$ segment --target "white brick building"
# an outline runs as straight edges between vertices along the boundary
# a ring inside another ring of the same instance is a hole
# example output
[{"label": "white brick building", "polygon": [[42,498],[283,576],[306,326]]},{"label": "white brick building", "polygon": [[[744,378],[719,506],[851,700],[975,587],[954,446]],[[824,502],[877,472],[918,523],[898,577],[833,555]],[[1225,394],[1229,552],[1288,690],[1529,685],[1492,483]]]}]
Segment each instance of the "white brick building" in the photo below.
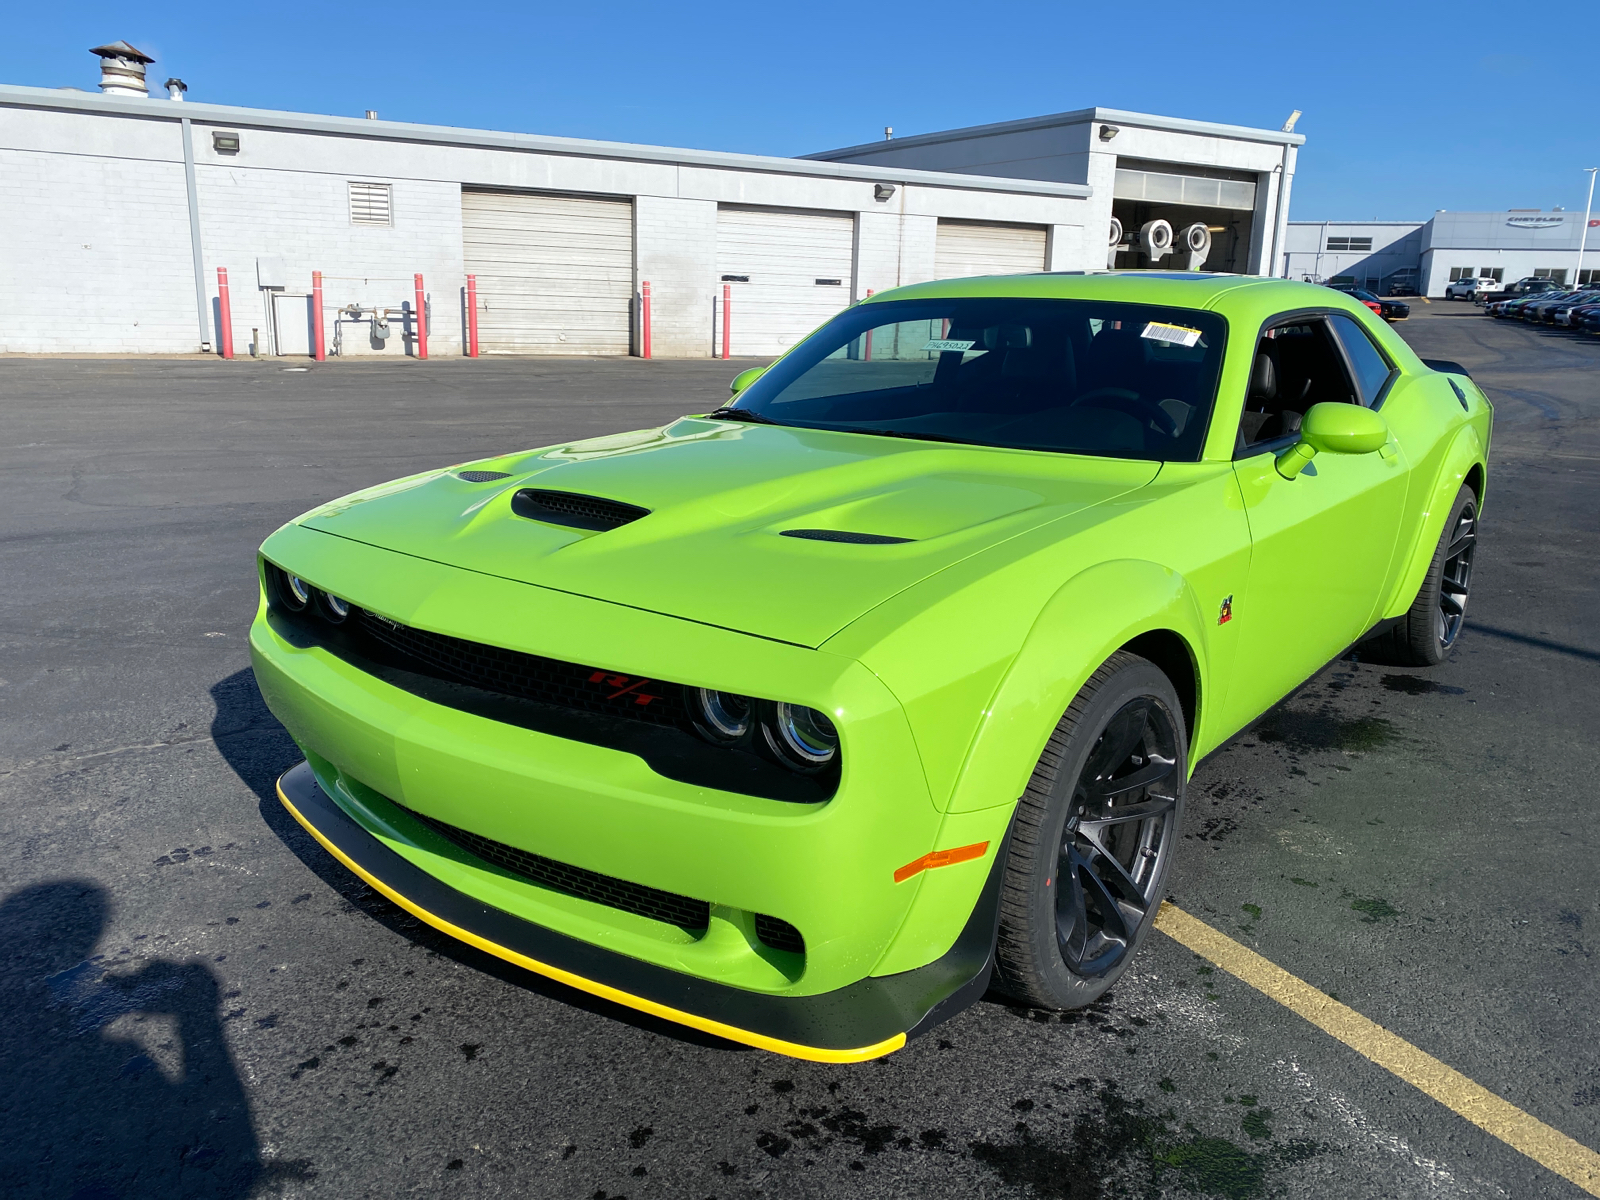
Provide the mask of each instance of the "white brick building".
[{"label": "white brick building", "polygon": [[[720,354],[726,321],[731,354],[774,354],[866,292],[939,277],[1016,271],[1104,269],[1111,199],[1157,175],[1199,211],[1224,214],[1212,192],[1245,190],[1246,229],[1230,269],[1259,269],[1270,259],[1273,221],[1297,136],[1116,113],[1140,170],[1118,165],[1099,140],[1078,162],[1045,164],[1043,179],[1021,177],[1031,166],[906,162],[902,148],[926,156],[928,138],[888,143],[892,156],[863,147],[800,160],[320,116],[51,89],[0,86],[0,352],[189,353],[217,339],[217,267],[229,271],[233,346],[244,355],[256,332],[265,353],[310,352],[312,271],[323,273],[324,342],[331,353],[412,354],[414,275],[425,277],[430,354],[462,354],[467,330],[466,276],[477,277],[480,343],[485,353],[640,353],[642,284],[650,283],[652,350],[658,357]],[[970,143],[969,131],[955,131],[942,145]]]}]

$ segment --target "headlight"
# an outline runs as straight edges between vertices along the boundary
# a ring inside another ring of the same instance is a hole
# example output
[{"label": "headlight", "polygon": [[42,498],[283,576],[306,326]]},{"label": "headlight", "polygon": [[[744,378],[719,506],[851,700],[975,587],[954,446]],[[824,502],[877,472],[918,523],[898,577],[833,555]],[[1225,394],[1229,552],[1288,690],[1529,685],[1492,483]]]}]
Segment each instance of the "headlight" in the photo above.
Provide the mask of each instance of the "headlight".
[{"label": "headlight", "polygon": [[326,619],[335,624],[343,622],[349,615],[350,607],[347,602],[331,594],[318,591],[316,595],[317,601],[322,614]]},{"label": "headlight", "polygon": [[839,739],[833,722],[822,712],[808,707],[780,702],[774,706],[770,719],[763,722],[762,729],[767,747],[781,762],[793,769],[806,772],[821,770],[833,762],[838,753]]},{"label": "headlight", "polygon": [[753,702],[746,696],[700,688],[685,688],[685,700],[693,723],[697,732],[708,741],[718,744],[732,744],[744,738],[751,728]]}]

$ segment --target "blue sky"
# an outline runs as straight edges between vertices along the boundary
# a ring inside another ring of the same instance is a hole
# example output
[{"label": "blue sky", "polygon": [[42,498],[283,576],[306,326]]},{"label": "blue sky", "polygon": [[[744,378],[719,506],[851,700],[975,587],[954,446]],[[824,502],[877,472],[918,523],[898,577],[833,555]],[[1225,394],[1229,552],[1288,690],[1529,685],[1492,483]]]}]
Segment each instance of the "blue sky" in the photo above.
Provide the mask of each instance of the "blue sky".
[{"label": "blue sky", "polygon": [[1533,4],[1146,5],[998,3],[704,4],[284,3],[261,5],[83,2],[67,5],[16,4],[0,47],[0,83],[94,88],[99,74],[87,47],[122,38],[155,56],[154,83],[174,73],[189,82],[191,100],[354,116],[369,108],[398,120],[786,155],[875,140],[887,124],[903,135],[1096,105],[1277,128],[1292,108],[1305,110],[1298,129],[1307,136],[1293,200],[1294,219],[1425,219],[1436,209],[1583,208],[1588,166],[1600,165],[1595,102],[1587,96],[1598,10],[1562,0]]}]

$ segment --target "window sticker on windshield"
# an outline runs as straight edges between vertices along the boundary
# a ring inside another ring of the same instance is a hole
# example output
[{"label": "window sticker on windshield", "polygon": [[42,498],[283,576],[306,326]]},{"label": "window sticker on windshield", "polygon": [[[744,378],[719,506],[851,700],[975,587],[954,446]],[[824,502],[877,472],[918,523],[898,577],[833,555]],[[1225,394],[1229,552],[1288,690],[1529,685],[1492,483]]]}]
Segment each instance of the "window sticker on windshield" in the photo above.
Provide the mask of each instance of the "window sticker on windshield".
[{"label": "window sticker on windshield", "polygon": [[1187,348],[1193,347],[1201,337],[1202,331],[1198,329],[1170,324],[1151,322],[1146,324],[1140,336],[1146,338],[1178,345]]},{"label": "window sticker on windshield", "polygon": [[975,343],[971,340],[947,339],[932,339],[923,347],[923,351],[954,352],[965,352],[971,350]]}]

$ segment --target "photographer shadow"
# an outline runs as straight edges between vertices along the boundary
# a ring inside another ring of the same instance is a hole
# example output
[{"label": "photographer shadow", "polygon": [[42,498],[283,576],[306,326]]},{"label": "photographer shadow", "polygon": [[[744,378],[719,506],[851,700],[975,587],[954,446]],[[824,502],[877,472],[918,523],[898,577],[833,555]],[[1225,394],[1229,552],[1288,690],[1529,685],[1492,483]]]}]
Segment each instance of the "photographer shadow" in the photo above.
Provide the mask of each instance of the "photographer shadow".
[{"label": "photographer shadow", "polygon": [[7,1196],[78,1200],[132,1200],[145,1197],[245,1198],[264,1172],[244,1090],[231,1057],[219,1018],[219,983],[208,967],[199,962],[139,961],[97,953],[110,908],[106,891],[90,881],[60,880],[22,888],[0,902],[0,1014],[0,1076],[7,1082],[0,1096],[0,1191]]}]

